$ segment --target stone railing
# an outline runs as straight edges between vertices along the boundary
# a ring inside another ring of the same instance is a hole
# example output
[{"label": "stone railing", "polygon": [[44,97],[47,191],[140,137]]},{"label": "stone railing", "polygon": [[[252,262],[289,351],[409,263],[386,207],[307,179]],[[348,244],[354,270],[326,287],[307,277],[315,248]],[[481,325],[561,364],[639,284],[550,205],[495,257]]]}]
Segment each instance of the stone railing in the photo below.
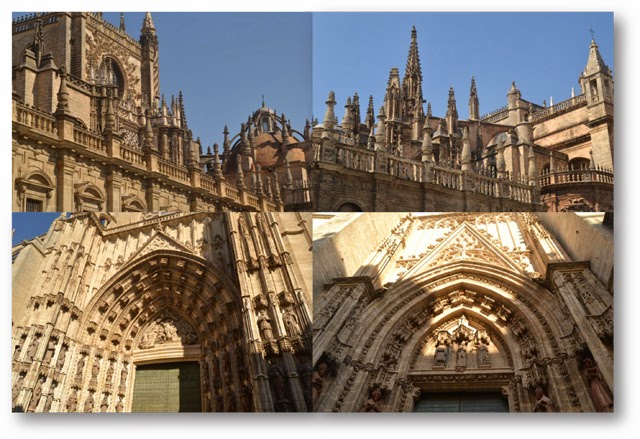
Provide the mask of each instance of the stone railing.
[{"label": "stone railing", "polygon": [[49,134],[51,134],[57,137],[57,126],[56,119],[51,115],[40,111],[32,107],[29,107],[23,104],[16,104],[13,117],[14,121],[38,131]]},{"label": "stone railing", "polygon": [[219,195],[217,189],[216,185],[216,181],[212,178],[208,176],[203,174],[200,178],[200,187],[211,193],[215,195]]},{"label": "stone railing", "polygon": [[[502,185],[503,197],[516,201],[524,203],[534,203],[533,194],[533,187],[528,185],[524,183],[520,183],[512,181],[506,179],[502,179]],[[539,202],[536,199],[535,202]]]},{"label": "stone railing", "polygon": [[353,169],[368,172],[373,172],[375,169],[375,152],[358,148],[339,145],[337,148],[337,154],[336,163],[344,166],[349,169]]},{"label": "stone railing", "polygon": [[553,114],[583,105],[586,101],[586,95],[583,94],[566,100],[542,110],[532,113],[531,118],[532,121],[537,121]]},{"label": "stone railing", "polygon": [[285,196],[287,203],[295,204],[298,205],[298,204],[311,203],[312,199],[312,188],[309,186],[307,181],[295,180],[293,184],[290,189],[283,189],[282,192],[289,195]]},{"label": "stone railing", "polygon": [[145,159],[144,155],[141,151],[126,147],[121,144],[120,150],[120,154],[122,159],[130,163],[144,167],[145,165]]},{"label": "stone railing", "polygon": [[499,180],[496,178],[479,174],[473,173],[465,173],[465,187],[472,190],[476,193],[492,197],[499,197]]},{"label": "stone railing", "polygon": [[541,175],[539,178],[539,183],[541,188],[557,184],[579,184],[589,182],[594,182],[614,185],[613,184],[614,180],[613,172],[605,168],[597,167],[594,169],[587,169],[571,170],[557,171]]},{"label": "stone railing", "polygon": [[237,202],[241,201],[240,200],[240,194],[238,189],[232,186],[228,185],[227,184],[224,188],[224,197],[231,199]]},{"label": "stone railing", "polygon": [[393,156],[388,158],[388,173],[391,175],[396,176],[402,179],[419,182],[424,181],[423,176],[422,164],[418,162],[411,160]]},{"label": "stone railing", "polygon": [[462,181],[462,171],[460,170],[442,167],[443,166],[433,166],[433,175],[432,184],[438,185],[447,188],[457,190],[461,190],[463,186]]},{"label": "stone railing", "polygon": [[104,143],[104,137],[100,134],[89,131],[79,127],[73,126],[73,141],[78,144],[82,145],[90,149],[97,151],[101,153],[106,154],[106,147]]},{"label": "stone railing", "polygon": [[480,121],[488,123],[492,123],[506,118],[508,117],[508,107],[504,106],[488,113],[480,117]]},{"label": "stone railing", "polygon": [[258,196],[254,195],[250,193],[246,193],[246,200],[248,205],[255,208],[255,209],[260,210],[260,204]]},{"label": "stone railing", "polygon": [[160,173],[180,181],[186,182],[190,182],[189,174],[187,169],[176,165],[163,159],[158,159],[158,168]]}]

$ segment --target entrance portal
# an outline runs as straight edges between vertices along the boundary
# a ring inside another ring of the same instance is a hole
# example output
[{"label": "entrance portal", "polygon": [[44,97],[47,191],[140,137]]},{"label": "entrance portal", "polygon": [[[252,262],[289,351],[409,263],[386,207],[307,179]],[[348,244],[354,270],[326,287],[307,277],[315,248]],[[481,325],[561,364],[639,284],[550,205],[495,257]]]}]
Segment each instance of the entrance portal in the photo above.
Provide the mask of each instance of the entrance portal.
[{"label": "entrance portal", "polygon": [[423,393],[420,399],[415,405],[414,412],[509,412],[508,401],[500,392],[449,392],[445,393]]},{"label": "entrance portal", "polygon": [[197,362],[175,362],[137,366],[134,389],[132,404],[132,412],[201,412],[200,367]]}]

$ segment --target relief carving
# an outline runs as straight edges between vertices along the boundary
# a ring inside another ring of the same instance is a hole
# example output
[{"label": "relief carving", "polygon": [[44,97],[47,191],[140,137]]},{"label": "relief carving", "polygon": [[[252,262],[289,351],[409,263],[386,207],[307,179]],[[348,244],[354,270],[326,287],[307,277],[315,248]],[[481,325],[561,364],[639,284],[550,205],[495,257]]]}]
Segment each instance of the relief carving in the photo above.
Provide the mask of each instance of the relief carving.
[{"label": "relief carving", "polygon": [[196,343],[198,339],[195,331],[191,325],[173,313],[166,312],[152,322],[145,331],[138,345],[139,349],[149,349],[159,345],[171,342],[179,342],[184,345],[190,345]]}]

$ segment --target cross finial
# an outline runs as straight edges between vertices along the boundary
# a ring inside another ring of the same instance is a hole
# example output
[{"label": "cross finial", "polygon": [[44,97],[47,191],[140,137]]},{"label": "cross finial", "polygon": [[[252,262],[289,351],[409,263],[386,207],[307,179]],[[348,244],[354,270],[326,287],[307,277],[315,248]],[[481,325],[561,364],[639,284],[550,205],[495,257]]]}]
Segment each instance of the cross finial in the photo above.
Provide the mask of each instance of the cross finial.
[{"label": "cross finial", "polygon": [[590,34],[591,32],[592,40],[594,40],[594,36],[595,32],[591,27],[589,30]]}]

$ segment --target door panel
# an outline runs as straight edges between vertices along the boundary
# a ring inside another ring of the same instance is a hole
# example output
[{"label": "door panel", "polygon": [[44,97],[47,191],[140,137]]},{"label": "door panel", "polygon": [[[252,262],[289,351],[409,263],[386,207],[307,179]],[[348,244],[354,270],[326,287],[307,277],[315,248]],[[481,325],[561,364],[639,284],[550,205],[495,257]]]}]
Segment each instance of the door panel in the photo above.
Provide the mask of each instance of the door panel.
[{"label": "door panel", "polygon": [[132,412],[201,412],[200,382],[200,368],[198,362],[177,362],[137,366],[132,407]]}]

